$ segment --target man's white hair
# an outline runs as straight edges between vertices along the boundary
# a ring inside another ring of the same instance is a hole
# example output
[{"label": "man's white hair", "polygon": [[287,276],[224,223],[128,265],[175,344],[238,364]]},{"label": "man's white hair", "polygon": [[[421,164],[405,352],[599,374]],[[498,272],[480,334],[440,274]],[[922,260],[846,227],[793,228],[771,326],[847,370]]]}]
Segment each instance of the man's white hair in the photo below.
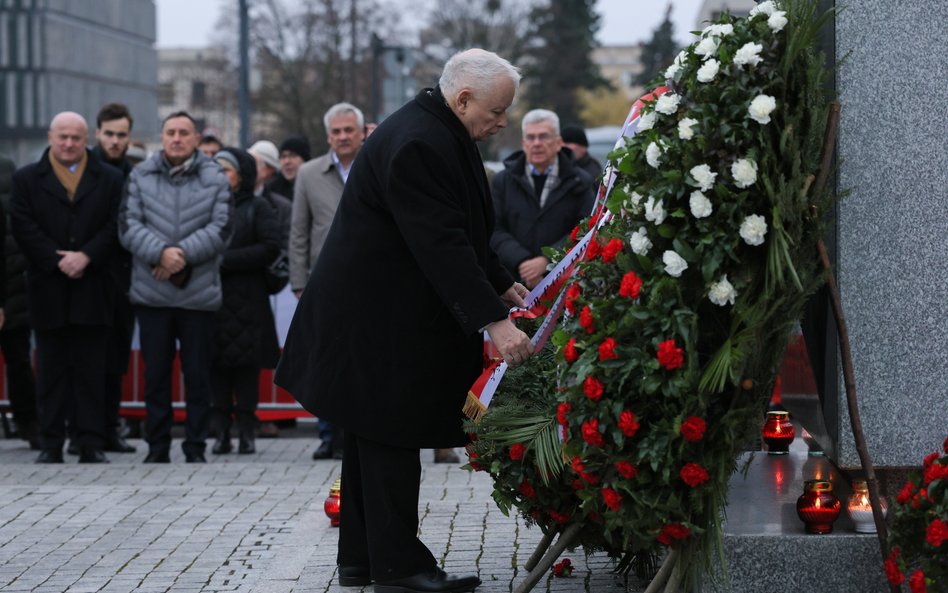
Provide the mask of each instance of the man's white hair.
[{"label": "man's white hair", "polygon": [[519,70],[507,61],[496,54],[479,48],[474,48],[457,53],[450,58],[445,65],[439,81],[439,85],[443,95],[447,98],[452,98],[465,88],[469,88],[476,92],[487,92],[493,89],[497,83],[498,77],[505,76],[513,82],[515,90],[519,88],[521,76]]},{"label": "man's white hair", "polygon": [[360,109],[350,103],[344,102],[335,104],[325,113],[323,121],[327,134],[329,131],[331,120],[341,115],[351,113],[356,116],[357,124],[357,128],[364,128],[365,124],[364,114]]},{"label": "man's white hair", "polygon": [[526,133],[526,126],[532,124],[543,122],[547,122],[552,125],[555,135],[560,136],[560,121],[558,115],[552,111],[544,109],[536,109],[530,111],[523,117],[521,127],[524,134]]}]

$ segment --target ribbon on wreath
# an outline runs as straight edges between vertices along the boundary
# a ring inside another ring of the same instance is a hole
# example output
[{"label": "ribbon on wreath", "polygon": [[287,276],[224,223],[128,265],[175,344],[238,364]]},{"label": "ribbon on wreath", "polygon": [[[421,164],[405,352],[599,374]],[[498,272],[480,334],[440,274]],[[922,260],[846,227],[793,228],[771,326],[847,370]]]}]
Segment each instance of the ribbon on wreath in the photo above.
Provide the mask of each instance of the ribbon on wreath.
[{"label": "ribbon on wreath", "polygon": [[[515,307],[510,310],[509,318],[514,319],[521,317],[531,319],[546,315],[544,320],[530,339],[535,352],[543,347],[548,340],[565,307],[565,293],[564,288],[575,272],[576,262],[585,255],[590,244],[596,237],[600,229],[612,219],[612,214],[606,207],[607,200],[618,177],[613,165],[608,163],[591,214],[589,230],[567,253],[564,257],[527,296],[524,308]],[[508,368],[507,362],[496,358],[488,364],[468,392],[462,412],[476,423],[480,421],[487,409]],[[659,87],[634,102],[614,148],[623,146],[627,138],[631,138],[636,133],[639,120],[639,114],[646,101],[653,101],[666,91],[667,87]]]}]

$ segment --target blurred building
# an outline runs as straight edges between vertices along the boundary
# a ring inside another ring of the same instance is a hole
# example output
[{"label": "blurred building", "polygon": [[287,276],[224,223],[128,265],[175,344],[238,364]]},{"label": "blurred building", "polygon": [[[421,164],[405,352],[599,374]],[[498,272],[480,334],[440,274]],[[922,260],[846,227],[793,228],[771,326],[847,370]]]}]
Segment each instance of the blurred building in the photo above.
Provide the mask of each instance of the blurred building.
[{"label": "blurred building", "polygon": [[696,30],[701,30],[706,26],[708,21],[715,21],[725,9],[731,14],[737,16],[746,16],[749,12],[758,3],[754,0],[704,0],[699,10],[696,20]]},{"label": "blurred building", "polygon": [[19,166],[36,160],[47,144],[48,123],[56,113],[68,110],[82,114],[94,129],[96,115],[103,104],[114,101],[126,103],[135,118],[134,137],[150,139],[158,133],[156,74],[157,70],[156,39],[156,10],[154,0],[0,0],[0,152],[9,155]]},{"label": "blurred building", "polygon": [[601,46],[594,49],[592,53],[592,61],[598,66],[602,76],[608,80],[630,100],[637,99],[642,93],[643,87],[634,82],[644,69],[641,60],[642,44],[633,45],[617,45]]}]

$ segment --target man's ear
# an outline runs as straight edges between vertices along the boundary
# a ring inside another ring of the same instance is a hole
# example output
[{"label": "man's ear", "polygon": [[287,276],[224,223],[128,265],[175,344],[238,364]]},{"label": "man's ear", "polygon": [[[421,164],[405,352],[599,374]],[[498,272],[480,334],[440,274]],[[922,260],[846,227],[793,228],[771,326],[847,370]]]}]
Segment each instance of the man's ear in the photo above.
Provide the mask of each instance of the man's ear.
[{"label": "man's ear", "polygon": [[469,102],[473,99],[473,92],[469,89],[465,88],[460,91],[455,99],[459,113],[464,114],[468,107]]}]

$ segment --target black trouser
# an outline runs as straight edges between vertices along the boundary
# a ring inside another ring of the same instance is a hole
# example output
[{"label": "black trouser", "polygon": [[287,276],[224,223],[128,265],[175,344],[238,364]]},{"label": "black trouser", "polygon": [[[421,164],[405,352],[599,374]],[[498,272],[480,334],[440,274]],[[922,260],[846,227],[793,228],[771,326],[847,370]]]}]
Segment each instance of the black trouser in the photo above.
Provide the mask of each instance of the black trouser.
[{"label": "black trouser", "polygon": [[337,562],[341,566],[369,567],[375,581],[386,581],[429,571],[435,568],[436,562],[430,551],[418,538],[418,509],[421,468],[418,449],[396,447],[374,442],[345,430],[342,469],[341,512]]},{"label": "black trouser", "polygon": [[65,419],[69,413],[74,420],[80,447],[84,449],[100,449],[104,446],[105,430],[104,397],[105,349],[109,329],[105,326],[81,326],[75,325],[60,329],[36,331],[37,361],[37,397],[44,450],[61,451],[65,438]]},{"label": "black trouser", "polygon": [[222,437],[227,437],[231,426],[232,415],[236,413],[238,430],[242,438],[253,438],[256,424],[256,411],[259,399],[259,383],[260,368],[254,365],[227,367],[216,364],[211,368],[211,379],[213,391],[213,423]]},{"label": "black trouser", "polygon": [[35,379],[31,356],[31,331],[29,327],[15,328],[0,332],[0,347],[3,353],[7,380],[7,393],[13,415],[21,434],[31,426],[35,425],[37,418],[37,408]]},{"label": "black trouser", "polygon": [[171,381],[176,339],[180,344],[181,370],[184,377],[186,408],[185,438],[182,448],[185,454],[204,453],[208,431],[211,392],[210,379],[210,362],[215,312],[176,308],[136,306],[135,311],[139,324],[141,350],[145,366],[145,403],[146,407],[145,436],[151,452],[170,451],[173,417]]},{"label": "black trouser", "polygon": [[118,434],[123,378],[127,371],[131,348],[132,335],[134,330],[134,313],[126,297],[123,293],[116,300],[114,321],[110,333],[108,344],[105,392],[106,429],[110,438]]}]

